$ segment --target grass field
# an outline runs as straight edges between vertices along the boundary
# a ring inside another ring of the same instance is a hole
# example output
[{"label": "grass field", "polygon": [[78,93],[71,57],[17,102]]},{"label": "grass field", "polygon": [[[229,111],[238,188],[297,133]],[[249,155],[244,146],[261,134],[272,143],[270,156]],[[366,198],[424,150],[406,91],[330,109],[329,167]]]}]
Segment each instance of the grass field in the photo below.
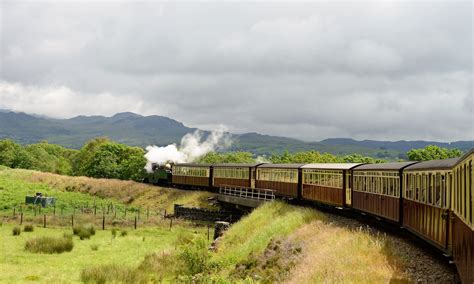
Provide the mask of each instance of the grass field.
[{"label": "grass field", "polygon": [[[330,216],[313,209],[289,205],[279,201],[268,203],[258,208],[231,227],[216,244],[213,251],[209,250],[207,227],[176,220],[171,231],[168,225],[168,219],[149,224],[134,230],[130,222],[117,230],[127,230],[127,235],[113,237],[111,230],[101,230],[92,214],[79,215],[76,222],[96,222],[96,233],[89,241],[73,237],[74,245],[72,251],[59,254],[39,254],[26,251],[25,244],[29,239],[42,236],[59,237],[72,232],[70,223],[53,222],[47,229],[36,225],[33,232],[23,232],[18,236],[13,236],[12,231],[18,220],[11,217],[12,208],[25,201],[23,196],[37,192],[57,197],[59,206],[64,205],[70,208],[79,204],[111,204],[121,207],[151,208],[155,210],[171,210],[174,203],[204,207],[209,207],[207,199],[211,194],[207,192],[189,191],[151,186],[127,181],[70,177],[32,171],[0,168],[0,215],[6,216],[0,228],[0,283],[40,282],[45,283],[73,283],[83,281],[85,275],[91,279],[106,279],[111,283],[123,282],[133,276],[146,282],[214,282],[218,283],[241,282],[290,282],[295,283],[344,282],[348,279],[355,283],[387,283],[393,281],[408,281],[407,276],[402,273],[404,263],[386,237],[372,234],[363,230],[355,230],[333,224]],[[24,224],[41,224],[41,216],[36,217],[39,221],[29,215]],[[110,221],[106,227],[111,228],[114,224]]]},{"label": "grass field", "polygon": [[[212,208],[206,200],[213,194],[203,191],[190,191],[159,187],[135,182],[109,179],[96,179],[84,177],[73,177],[27,170],[2,168],[0,170],[0,212],[9,213],[20,204],[24,203],[25,195],[34,195],[37,191],[49,196],[57,197],[57,209],[64,206],[69,213],[75,205],[78,208],[82,206],[92,207],[95,202],[99,209],[107,205],[114,205],[122,212],[126,206],[131,210],[141,208],[143,213],[147,208],[154,211],[163,211],[172,212],[174,203],[185,205]],[[46,212],[53,211],[50,207]]]},{"label": "grass field", "polygon": [[74,247],[72,251],[59,254],[38,254],[27,252],[24,247],[27,240],[37,236],[48,236],[59,237],[66,233],[72,233],[71,228],[61,228],[45,229],[37,226],[32,233],[22,232],[20,236],[12,236],[13,225],[3,224],[0,229],[0,283],[9,283],[28,282],[33,280],[43,283],[65,283],[80,282],[80,273],[84,268],[107,264],[116,264],[127,267],[134,267],[144,260],[145,256],[155,252],[160,252],[174,249],[174,244],[179,236],[186,233],[193,234],[206,234],[202,228],[173,227],[172,231],[164,228],[150,228],[134,230],[128,230],[128,234],[124,237],[120,236],[120,231],[114,239],[110,230],[97,230],[96,235],[89,240],[81,240],[74,236]]}]

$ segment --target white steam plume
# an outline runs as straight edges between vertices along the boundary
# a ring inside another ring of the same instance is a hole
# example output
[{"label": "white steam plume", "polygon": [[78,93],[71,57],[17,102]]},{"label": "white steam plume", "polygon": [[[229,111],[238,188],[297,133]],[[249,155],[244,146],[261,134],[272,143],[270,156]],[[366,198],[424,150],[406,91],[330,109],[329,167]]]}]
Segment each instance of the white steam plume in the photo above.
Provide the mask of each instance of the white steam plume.
[{"label": "white steam plume", "polygon": [[164,165],[167,163],[179,163],[192,162],[198,158],[210,152],[218,150],[230,146],[231,142],[230,136],[225,127],[221,126],[210,134],[203,142],[202,139],[202,132],[198,130],[193,133],[189,133],[182,137],[179,148],[176,144],[172,144],[163,147],[151,146],[146,147],[146,152],[145,157],[147,161],[145,168],[148,172],[152,172],[152,164]]}]

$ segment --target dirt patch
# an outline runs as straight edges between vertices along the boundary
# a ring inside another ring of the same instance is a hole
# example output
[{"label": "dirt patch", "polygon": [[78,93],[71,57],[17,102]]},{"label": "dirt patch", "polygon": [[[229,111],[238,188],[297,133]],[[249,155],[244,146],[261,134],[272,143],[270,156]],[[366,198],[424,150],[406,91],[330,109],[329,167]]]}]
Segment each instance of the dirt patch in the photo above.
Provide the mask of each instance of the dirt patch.
[{"label": "dirt patch", "polygon": [[272,239],[262,254],[258,255],[251,254],[245,262],[237,264],[235,268],[230,274],[231,277],[235,279],[253,279],[251,280],[267,283],[277,283],[282,281],[289,273],[291,269],[295,266],[298,261],[298,259],[303,250],[302,242],[296,242],[293,240],[283,240],[279,239],[275,240]]}]

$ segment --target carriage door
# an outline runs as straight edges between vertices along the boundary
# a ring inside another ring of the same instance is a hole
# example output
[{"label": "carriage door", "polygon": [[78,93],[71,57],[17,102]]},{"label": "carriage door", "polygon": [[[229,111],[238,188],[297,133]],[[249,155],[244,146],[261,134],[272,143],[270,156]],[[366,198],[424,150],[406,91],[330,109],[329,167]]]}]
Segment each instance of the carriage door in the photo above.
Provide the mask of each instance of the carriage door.
[{"label": "carriage door", "polygon": [[256,171],[256,168],[250,168],[250,182],[251,180],[250,186],[251,188],[255,188]]},{"label": "carriage door", "polygon": [[346,205],[350,206],[351,205],[352,185],[351,171],[347,170],[346,173],[346,193],[345,191],[346,197]]}]

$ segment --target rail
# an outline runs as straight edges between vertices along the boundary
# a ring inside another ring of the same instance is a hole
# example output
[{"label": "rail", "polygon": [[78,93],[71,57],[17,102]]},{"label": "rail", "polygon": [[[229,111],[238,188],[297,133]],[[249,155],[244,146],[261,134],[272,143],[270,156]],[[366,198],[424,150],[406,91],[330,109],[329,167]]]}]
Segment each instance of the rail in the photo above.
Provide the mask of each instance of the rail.
[{"label": "rail", "polygon": [[271,201],[275,199],[274,190],[266,189],[253,188],[237,186],[227,185],[223,185],[219,187],[219,194],[234,196],[242,198],[258,200],[267,201]]}]

